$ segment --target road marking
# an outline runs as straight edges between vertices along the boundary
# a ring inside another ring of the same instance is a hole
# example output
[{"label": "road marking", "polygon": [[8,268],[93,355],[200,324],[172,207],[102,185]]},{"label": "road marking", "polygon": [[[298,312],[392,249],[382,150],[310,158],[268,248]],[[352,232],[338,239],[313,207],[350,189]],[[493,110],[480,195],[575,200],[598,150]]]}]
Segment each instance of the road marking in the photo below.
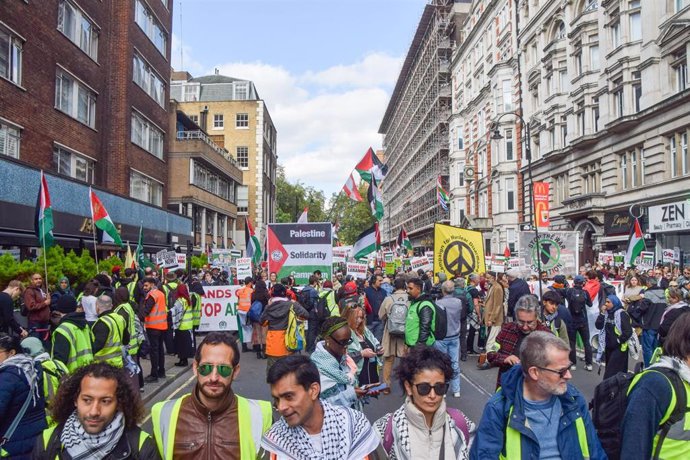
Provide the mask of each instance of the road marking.
[{"label": "road marking", "polygon": [[474,382],[465,375],[461,373],[461,377],[476,389],[482,394],[486,395],[487,397],[491,397],[493,393],[490,393],[480,386]]},{"label": "road marking", "polygon": [[[173,392],[166,398],[162,401],[166,401],[171,399],[181,391],[190,383],[192,382],[192,380],[196,379],[196,375],[192,375],[186,382]],[[140,426],[142,426],[151,418],[151,414],[149,410],[149,414],[142,420]],[[159,402],[161,401],[156,401]]]}]

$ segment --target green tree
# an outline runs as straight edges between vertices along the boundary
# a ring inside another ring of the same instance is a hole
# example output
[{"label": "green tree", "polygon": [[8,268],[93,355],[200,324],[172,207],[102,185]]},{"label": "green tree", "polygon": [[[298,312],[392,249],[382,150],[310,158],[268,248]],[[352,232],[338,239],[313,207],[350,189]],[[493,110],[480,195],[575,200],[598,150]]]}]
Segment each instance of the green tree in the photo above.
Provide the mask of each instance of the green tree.
[{"label": "green tree", "polygon": [[369,204],[366,200],[367,185],[363,181],[359,186],[360,195],[365,199],[361,202],[355,202],[343,193],[333,193],[330,200],[330,208],[329,213],[332,222],[339,224],[338,236],[340,242],[346,245],[350,245],[354,243],[361,232],[371,227],[375,221],[370,209]]}]

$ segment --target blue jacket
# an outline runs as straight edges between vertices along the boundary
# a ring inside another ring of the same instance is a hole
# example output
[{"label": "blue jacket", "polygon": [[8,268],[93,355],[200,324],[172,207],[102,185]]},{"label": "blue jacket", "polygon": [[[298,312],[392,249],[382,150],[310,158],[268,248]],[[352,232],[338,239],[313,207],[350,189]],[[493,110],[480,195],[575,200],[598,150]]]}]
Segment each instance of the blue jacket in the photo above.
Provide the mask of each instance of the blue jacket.
[{"label": "blue jacket", "polygon": [[[47,427],[45,409],[45,405],[42,388],[42,371],[39,363],[34,363],[38,373],[38,380],[37,384],[39,389],[35,406],[31,401],[27,410],[11,438],[3,447],[13,459],[29,458],[37,437]],[[22,407],[27,397],[29,386],[27,379],[17,366],[6,366],[0,370],[0,436],[5,433]]]},{"label": "blue jacket", "polygon": [[[524,408],[524,399],[522,395],[523,378],[521,365],[515,365],[503,375],[501,389],[489,399],[485,407],[470,453],[470,459],[475,460],[498,459],[505,447],[506,425],[511,406],[513,410],[509,426],[521,433],[521,459],[538,459],[540,454],[538,442],[533,432],[528,428]],[[587,408],[586,400],[575,387],[568,384],[566,394],[559,396],[562,409],[557,440],[562,460],[582,460],[583,457],[579,446],[575,420],[582,416],[585,427],[590,456],[592,460],[600,459],[605,460],[607,457],[601,446]],[[506,452],[506,458],[512,459],[516,458],[516,453]]]}]

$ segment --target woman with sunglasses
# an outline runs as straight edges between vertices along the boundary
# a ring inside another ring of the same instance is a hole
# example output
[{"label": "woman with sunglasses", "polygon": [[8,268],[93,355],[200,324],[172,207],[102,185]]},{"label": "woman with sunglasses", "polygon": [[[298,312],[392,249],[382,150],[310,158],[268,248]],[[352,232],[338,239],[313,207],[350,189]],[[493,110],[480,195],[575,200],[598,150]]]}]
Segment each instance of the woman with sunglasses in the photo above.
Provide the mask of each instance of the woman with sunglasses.
[{"label": "woman with sunglasses", "polygon": [[383,349],[378,341],[370,330],[365,326],[366,321],[364,308],[357,306],[346,308],[344,315],[351,330],[352,343],[348,347],[347,352],[357,365],[357,376],[359,386],[362,386],[379,382],[379,376],[378,369],[382,364],[379,356],[383,354]]},{"label": "woman with sunglasses", "polygon": [[461,411],[447,407],[444,396],[447,392],[454,373],[450,357],[435,348],[424,345],[418,345],[410,349],[407,356],[402,359],[394,372],[406,394],[406,399],[399,409],[380,418],[374,425],[382,440],[383,446],[390,459],[415,459],[422,458],[446,460],[455,459],[467,459],[469,454],[470,436],[476,429],[475,424],[466,417]]},{"label": "woman with sunglasses", "polygon": [[329,317],[323,322],[320,336],[322,340],[316,343],[316,347],[310,358],[319,370],[321,387],[320,398],[332,404],[357,409],[362,409],[358,398],[364,395],[365,391],[357,388],[357,366],[347,352],[348,347],[353,341],[351,331],[346,319],[341,317]]}]

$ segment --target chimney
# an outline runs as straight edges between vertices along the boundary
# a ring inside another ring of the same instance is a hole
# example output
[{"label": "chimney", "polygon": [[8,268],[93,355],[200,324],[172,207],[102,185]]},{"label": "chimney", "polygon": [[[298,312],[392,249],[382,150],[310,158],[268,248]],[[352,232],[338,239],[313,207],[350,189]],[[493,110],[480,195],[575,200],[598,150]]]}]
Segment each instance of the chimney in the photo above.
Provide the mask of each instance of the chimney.
[{"label": "chimney", "polygon": [[215,70],[215,75],[219,75],[219,69],[217,68],[213,69]]}]

